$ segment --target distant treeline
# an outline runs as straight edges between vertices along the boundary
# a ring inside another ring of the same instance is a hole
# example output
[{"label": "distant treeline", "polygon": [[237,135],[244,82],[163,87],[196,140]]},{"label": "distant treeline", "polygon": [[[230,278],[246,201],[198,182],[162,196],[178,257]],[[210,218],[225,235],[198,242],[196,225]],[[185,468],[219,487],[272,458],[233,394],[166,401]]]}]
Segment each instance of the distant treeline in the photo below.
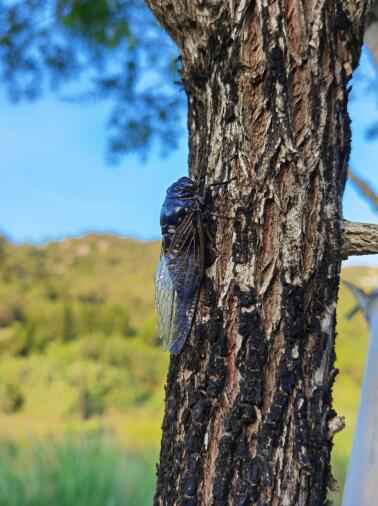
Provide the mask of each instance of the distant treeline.
[{"label": "distant treeline", "polygon": [[[90,235],[85,237],[49,243],[41,246],[15,245],[0,236],[0,412],[10,415],[17,412],[45,413],[47,419],[55,411],[63,420],[76,416],[85,419],[104,414],[110,409],[121,411],[153,405],[155,396],[162,392],[168,357],[160,348],[157,338],[153,305],[153,273],[159,249],[158,243],[145,243],[109,236]],[[54,409],[54,398],[59,398],[59,405]]]},{"label": "distant treeline", "polygon": [[26,356],[31,353],[44,351],[49,344],[54,341],[67,342],[78,339],[82,336],[94,333],[105,336],[119,335],[125,337],[134,337],[137,333],[136,329],[131,325],[127,309],[119,305],[114,305],[103,302],[62,301],[57,300],[52,304],[48,305],[48,309],[41,307],[24,308],[22,302],[12,301],[0,301],[0,327],[3,337],[0,343],[0,353],[9,352],[14,355]]}]

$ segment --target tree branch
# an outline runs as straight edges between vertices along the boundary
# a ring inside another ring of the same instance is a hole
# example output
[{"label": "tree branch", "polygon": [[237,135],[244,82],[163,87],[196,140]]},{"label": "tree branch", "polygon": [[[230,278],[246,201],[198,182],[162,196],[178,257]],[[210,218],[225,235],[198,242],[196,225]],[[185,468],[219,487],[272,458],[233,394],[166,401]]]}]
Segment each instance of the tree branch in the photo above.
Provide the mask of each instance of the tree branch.
[{"label": "tree branch", "polygon": [[[199,47],[203,48],[207,48],[210,35],[220,23],[223,28],[227,27],[230,30],[221,30],[220,32],[227,38],[227,32],[237,28],[244,18],[244,16],[251,4],[251,0],[144,0],[161,24],[168,32],[182,51],[184,56],[187,51],[196,53]],[[362,0],[357,0],[358,5]]]},{"label": "tree branch", "polygon": [[373,0],[367,16],[366,21],[364,39],[365,44],[367,45],[373,56],[376,64],[378,61],[378,0]]},{"label": "tree branch", "polygon": [[190,8],[184,0],[145,0],[147,5],[151,10],[159,22],[167,31],[178,46],[182,49],[184,36],[188,36],[188,32],[190,32],[194,29],[196,24],[193,9]]},{"label": "tree branch", "polygon": [[345,259],[352,255],[357,255],[378,254],[378,225],[374,224],[356,223],[344,220],[342,222],[342,236],[343,240],[342,249],[342,258]]},{"label": "tree branch", "polygon": [[368,201],[372,206],[375,212],[378,212],[378,194],[374,190],[371,185],[358,176],[353,172],[351,168],[349,168],[348,175],[349,179]]}]

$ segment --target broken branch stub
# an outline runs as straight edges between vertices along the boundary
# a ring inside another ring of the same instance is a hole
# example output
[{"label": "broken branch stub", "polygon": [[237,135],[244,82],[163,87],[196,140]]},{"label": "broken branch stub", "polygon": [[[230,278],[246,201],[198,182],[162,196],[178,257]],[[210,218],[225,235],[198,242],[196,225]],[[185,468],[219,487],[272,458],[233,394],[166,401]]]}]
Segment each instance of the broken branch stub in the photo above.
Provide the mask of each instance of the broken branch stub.
[{"label": "broken branch stub", "polygon": [[353,255],[359,255],[378,254],[378,225],[374,224],[356,223],[344,220],[342,222],[342,249],[341,253],[343,258],[345,259]]}]

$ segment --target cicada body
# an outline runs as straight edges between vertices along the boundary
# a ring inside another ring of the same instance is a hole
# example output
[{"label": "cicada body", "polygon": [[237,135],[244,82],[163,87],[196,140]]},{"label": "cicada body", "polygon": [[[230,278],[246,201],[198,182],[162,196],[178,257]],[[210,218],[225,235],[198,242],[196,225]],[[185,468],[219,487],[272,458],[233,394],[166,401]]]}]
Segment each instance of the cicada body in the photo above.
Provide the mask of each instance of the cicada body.
[{"label": "cicada body", "polygon": [[161,253],[155,279],[155,300],[158,317],[158,324],[161,337],[165,347],[173,354],[179,354],[191,330],[196,310],[201,282],[204,274],[204,237],[202,221],[203,207],[203,200],[199,194],[197,185],[189,178],[183,177],[168,188],[166,197],[162,207],[160,219],[162,235],[162,242]]}]

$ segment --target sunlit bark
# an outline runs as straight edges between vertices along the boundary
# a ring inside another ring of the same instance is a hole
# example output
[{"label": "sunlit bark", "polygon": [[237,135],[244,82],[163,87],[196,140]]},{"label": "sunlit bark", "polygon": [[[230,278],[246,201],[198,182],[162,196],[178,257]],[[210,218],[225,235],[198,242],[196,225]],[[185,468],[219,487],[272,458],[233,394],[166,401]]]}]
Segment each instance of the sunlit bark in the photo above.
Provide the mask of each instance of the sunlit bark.
[{"label": "sunlit bark", "polygon": [[229,181],[228,186],[212,192],[208,210],[216,217],[211,230],[216,239],[217,260],[206,272],[194,329],[181,354],[171,360],[166,393],[166,407],[155,506],[177,506],[324,505],[331,476],[330,457],[334,427],[340,425],[332,408],[332,386],[336,373],[334,366],[335,313],[342,248],[341,201],[345,183],[350,146],[350,126],[347,112],[348,82],[360,55],[365,2],[329,0],[196,0],[147,0],[149,6],[179,45],[182,55],[182,77],[189,103],[189,174],[200,182]]}]

